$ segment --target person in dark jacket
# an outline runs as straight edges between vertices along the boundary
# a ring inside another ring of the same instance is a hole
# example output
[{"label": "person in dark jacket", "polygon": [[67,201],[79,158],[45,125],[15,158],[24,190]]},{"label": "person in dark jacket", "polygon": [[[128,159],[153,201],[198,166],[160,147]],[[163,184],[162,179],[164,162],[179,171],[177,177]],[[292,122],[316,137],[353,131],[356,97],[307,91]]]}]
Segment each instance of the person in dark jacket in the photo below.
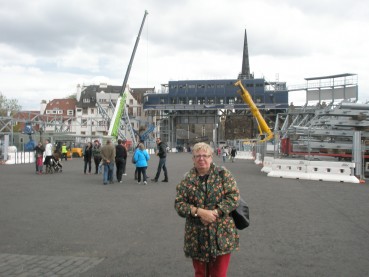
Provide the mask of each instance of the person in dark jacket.
[{"label": "person in dark jacket", "polygon": [[41,174],[42,174],[43,166],[43,154],[45,150],[45,149],[41,141],[37,145],[34,150],[36,151],[36,173]]},{"label": "person in dark jacket", "polygon": [[157,138],[156,141],[158,147],[156,153],[156,154],[159,158],[159,162],[157,172],[155,178],[150,181],[152,181],[157,182],[160,176],[161,170],[162,168],[164,172],[164,180],[163,178],[162,182],[168,182],[168,174],[166,166],[166,158],[167,154],[166,149],[166,144],[163,142],[162,142],[160,138]]},{"label": "person in dark jacket", "polygon": [[122,176],[124,172],[123,172],[125,165],[127,157],[127,152],[125,147],[123,144],[123,140],[119,139],[118,138],[118,143],[116,147],[116,156],[115,158],[116,162],[116,166],[117,170],[116,173],[117,181],[121,183],[122,183]]},{"label": "person in dark jacket", "polygon": [[87,168],[87,164],[88,166],[88,174],[91,174],[91,168],[92,150],[92,146],[91,142],[88,142],[84,149],[84,174],[86,174]]},{"label": "person in dark jacket", "polygon": [[231,153],[231,160],[233,163],[236,155],[237,155],[237,151],[235,147],[232,147],[231,151],[230,155]]},{"label": "person in dark jacket", "polygon": [[94,147],[93,145],[92,152],[93,156],[95,165],[95,174],[98,174],[99,172],[99,168],[102,157],[101,159],[101,145],[98,139],[94,141]]}]

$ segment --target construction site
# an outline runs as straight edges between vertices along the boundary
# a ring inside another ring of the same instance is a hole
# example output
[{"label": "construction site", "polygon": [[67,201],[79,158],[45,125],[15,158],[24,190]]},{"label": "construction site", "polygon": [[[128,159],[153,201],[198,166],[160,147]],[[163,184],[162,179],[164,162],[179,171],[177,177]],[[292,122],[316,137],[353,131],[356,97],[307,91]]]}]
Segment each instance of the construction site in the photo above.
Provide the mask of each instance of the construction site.
[{"label": "construction site", "polygon": [[[98,140],[102,142],[108,138],[115,140],[119,138],[127,140],[130,147],[134,147],[139,141],[144,142],[147,148],[155,148],[155,137],[161,137],[167,144],[170,151],[174,152],[189,149],[196,142],[204,141],[216,148],[222,143],[228,146],[236,147],[239,152],[239,158],[250,158],[267,167],[263,170],[271,176],[291,178],[306,176],[317,174],[321,180],[327,179],[324,175],[349,175],[349,179],[338,177],[338,181],[362,182],[369,173],[368,132],[368,121],[369,104],[358,104],[358,81],[357,74],[349,73],[305,78],[306,84],[298,87],[288,86],[286,82],[274,81],[254,77],[250,70],[247,37],[245,29],[241,71],[235,79],[170,81],[157,92],[153,89],[141,89],[141,96],[134,95],[127,84],[131,67],[147,13],[145,12],[124,80],[122,86],[102,86],[89,92],[89,86],[79,88],[75,105],[68,110],[50,114],[37,112],[0,118],[1,159],[4,163],[8,162],[10,152],[32,152],[36,142],[48,137],[54,145],[65,141],[72,148],[79,148],[89,141]],[[298,91],[306,93],[306,105],[296,106],[289,102],[289,94]],[[314,166],[310,173],[306,161],[310,163],[317,161],[341,163],[337,169]]]}]

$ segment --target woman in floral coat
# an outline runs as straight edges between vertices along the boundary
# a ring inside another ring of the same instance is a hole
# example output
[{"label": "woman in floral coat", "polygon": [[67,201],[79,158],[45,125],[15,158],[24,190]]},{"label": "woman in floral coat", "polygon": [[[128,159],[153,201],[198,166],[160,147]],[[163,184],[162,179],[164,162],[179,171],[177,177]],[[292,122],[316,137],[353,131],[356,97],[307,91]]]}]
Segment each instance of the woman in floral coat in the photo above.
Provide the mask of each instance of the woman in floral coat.
[{"label": "woman in floral coat", "polygon": [[236,209],[239,197],[239,191],[235,180],[230,172],[223,167],[215,165],[212,160],[213,150],[207,143],[197,143],[193,148],[193,157],[194,167],[187,173],[184,178],[177,186],[177,193],[175,201],[175,209],[180,216],[186,218],[185,228],[184,249],[185,255],[192,258],[195,271],[195,276],[221,276],[226,276],[231,252],[239,247],[239,237],[233,219],[229,214],[232,210]]}]

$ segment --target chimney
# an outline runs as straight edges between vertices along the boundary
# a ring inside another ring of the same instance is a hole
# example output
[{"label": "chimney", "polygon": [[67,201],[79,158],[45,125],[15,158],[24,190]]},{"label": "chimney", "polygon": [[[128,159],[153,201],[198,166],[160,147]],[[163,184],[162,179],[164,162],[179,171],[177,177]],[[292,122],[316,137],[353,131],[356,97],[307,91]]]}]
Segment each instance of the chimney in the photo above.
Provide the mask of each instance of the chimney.
[{"label": "chimney", "polygon": [[79,101],[81,96],[81,85],[79,84],[77,84],[76,93],[76,100]]},{"label": "chimney", "polygon": [[45,114],[45,112],[47,104],[46,100],[42,100],[40,104],[40,113],[41,115]]}]

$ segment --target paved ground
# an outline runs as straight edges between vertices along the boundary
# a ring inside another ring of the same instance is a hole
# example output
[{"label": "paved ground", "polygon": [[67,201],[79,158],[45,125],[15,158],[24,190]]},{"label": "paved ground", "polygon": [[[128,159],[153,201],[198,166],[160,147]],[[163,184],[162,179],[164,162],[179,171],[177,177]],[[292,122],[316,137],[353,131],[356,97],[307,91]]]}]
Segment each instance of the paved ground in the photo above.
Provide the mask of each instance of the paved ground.
[{"label": "paved ground", "polygon": [[[123,184],[116,183],[103,187],[101,175],[86,175],[82,174],[83,160],[75,159],[64,163],[64,173],[39,176],[34,173],[34,165],[0,165],[0,276],[193,276],[191,261],[185,258],[182,250],[184,222],[175,212],[173,206],[176,184],[191,165],[191,157],[188,153],[169,154],[168,160],[170,183],[150,183],[146,186],[136,184],[133,179],[133,165],[128,163],[128,173]],[[266,177],[252,161],[244,160],[226,164],[236,177],[242,194],[250,204],[251,226],[241,232],[241,249],[232,255],[229,276],[369,276],[369,184],[359,184],[295,180]],[[148,173],[153,177],[158,160],[152,156]],[[217,157],[215,162],[222,163]]]}]

